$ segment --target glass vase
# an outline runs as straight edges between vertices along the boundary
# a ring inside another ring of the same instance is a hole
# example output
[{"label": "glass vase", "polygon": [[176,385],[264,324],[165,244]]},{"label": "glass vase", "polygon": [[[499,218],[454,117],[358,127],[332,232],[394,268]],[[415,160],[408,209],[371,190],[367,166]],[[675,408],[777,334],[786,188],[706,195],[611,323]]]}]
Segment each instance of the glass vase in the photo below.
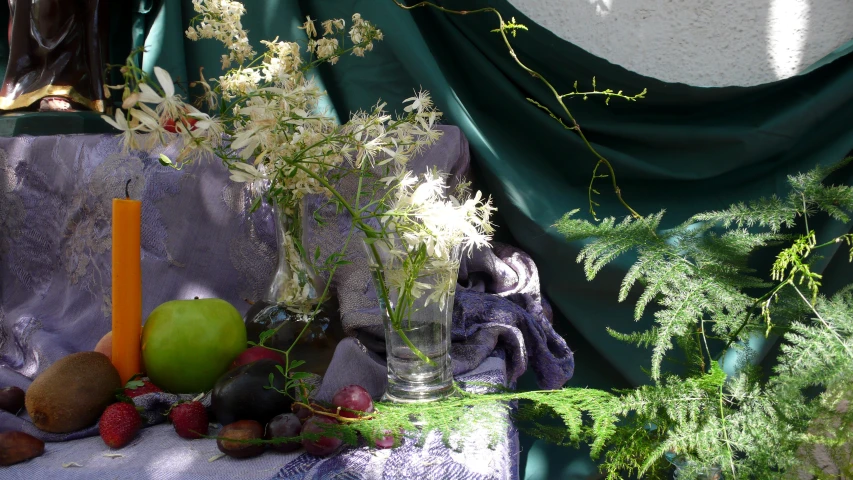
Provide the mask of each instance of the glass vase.
[{"label": "glass vase", "polygon": [[278,249],[278,262],[276,270],[261,300],[255,302],[245,316],[248,340],[259,344],[263,332],[272,331],[262,345],[284,351],[290,349],[289,360],[302,360],[307,362],[297,370],[323,375],[330,362],[337,344],[344,335],[339,322],[334,321],[336,309],[331,303],[320,298],[324,285],[315,271],[312,263],[304,256],[305,249],[299,245],[301,233],[299,216],[293,213],[288,214],[280,205],[272,205]]},{"label": "glass vase", "polygon": [[[441,268],[433,269],[425,268],[415,272],[407,271],[407,263],[398,239],[365,240],[369,267],[383,315],[387,361],[387,387],[383,400],[408,403],[415,402],[427,402],[440,399],[451,393],[453,382],[450,353],[452,311],[460,258],[460,249],[456,248],[447,253]],[[412,288],[407,288],[404,279],[407,275],[411,280]]]}]

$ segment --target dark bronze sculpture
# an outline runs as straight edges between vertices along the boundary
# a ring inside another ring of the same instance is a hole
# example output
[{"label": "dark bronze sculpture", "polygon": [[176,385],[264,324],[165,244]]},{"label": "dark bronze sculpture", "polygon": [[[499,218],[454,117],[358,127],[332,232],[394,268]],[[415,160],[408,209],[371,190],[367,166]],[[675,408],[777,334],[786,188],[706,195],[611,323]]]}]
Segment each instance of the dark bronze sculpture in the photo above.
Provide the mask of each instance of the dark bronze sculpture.
[{"label": "dark bronze sculpture", "polygon": [[9,34],[10,55],[0,97],[0,110],[13,110],[33,107],[40,101],[40,110],[66,110],[80,108],[104,112],[104,72],[106,53],[108,25],[107,0],[9,0],[10,11]]}]

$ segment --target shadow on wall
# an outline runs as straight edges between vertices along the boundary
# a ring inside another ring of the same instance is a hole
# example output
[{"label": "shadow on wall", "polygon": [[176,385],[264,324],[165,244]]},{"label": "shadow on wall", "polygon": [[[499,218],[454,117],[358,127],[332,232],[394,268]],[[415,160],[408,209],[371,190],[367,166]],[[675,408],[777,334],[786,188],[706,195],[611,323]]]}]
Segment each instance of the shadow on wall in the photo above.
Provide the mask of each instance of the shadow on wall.
[{"label": "shadow on wall", "polygon": [[853,38],[853,3],[849,0],[702,0],[509,0],[514,6],[557,35],[594,54],[638,73],[669,82],[678,82],[698,86],[757,85],[789,77],[797,74]]}]

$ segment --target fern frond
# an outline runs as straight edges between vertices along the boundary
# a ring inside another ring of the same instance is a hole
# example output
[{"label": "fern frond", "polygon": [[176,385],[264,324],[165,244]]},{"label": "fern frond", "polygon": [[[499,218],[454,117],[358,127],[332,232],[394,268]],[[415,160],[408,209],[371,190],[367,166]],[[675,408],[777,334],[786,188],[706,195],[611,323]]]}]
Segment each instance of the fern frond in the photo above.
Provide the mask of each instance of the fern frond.
[{"label": "fern frond", "polygon": [[799,389],[820,385],[832,385],[853,378],[853,359],[849,352],[853,351],[853,294],[848,288],[838,293],[829,300],[819,297],[814,307],[821,313],[822,322],[815,319],[808,322],[795,322],[790,325],[790,330],[784,335],[778,364],[775,368],[777,382],[782,382]]},{"label": "fern frond", "polygon": [[[682,224],[659,232],[663,211],[646,219],[627,218],[619,223],[613,217],[596,224],[565,216],[557,227],[568,239],[587,241],[578,257],[588,278],[593,279],[604,266],[631,250],[637,257],[623,279],[617,299],[624,302],[637,284],[641,287],[633,315],[638,321],[653,307],[653,327],[629,334],[607,330],[612,337],[652,350],[650,375],[656,384],[621,393],[605,406],[598,402],[604,428],[599,432],[609,443],[602,469],[611,480],[623,473],[661,477],[674,467],[683,476],[715,473],[742,478],[778,478],[803,464],[804,453],[812,448],[835,449],[853,440],[853,408],[838,410],[843,401],[850,401],[850,380],[853,376],[853,286],[828,299],[818,296],[822,277],[812,270],[818,249],[834,244],[830,241],[819,245],[813,231],[803,236],[781,234],[780,229],[794,226],[796,219],[822,212],[844,222],[853,217],[853,187],[822,185],[828,175],[853,159],[838,164],[789,177],[791,193],[734,205],[725,210],[697,214]],[[773,375],[764,382],[759,369],[748,362],[756,358],[748,346],[749,337],[757,332],[783,334]],[[717,362],[712,360],[710,342],[716,336],[741,351],[736,375],[728,380]],[[577,413],[591,409],[575,400],[556,416],[569,426],[564,441],[595,437]],[[777,257],[767,281],[750,268],[749,258],[753,251],[790,241]],[[678,376],[664,372],[661,365],[676,345],[685,352],[689,374]],[[832,451],[841,458],[853,458],[850,448]],[[853,246],[853,233],[834,239]],[[769,288],[763,296],[754,297],[752,291]],[[803,296],[802,283],[812,296]]]},{"label": "fern frond", "polygon": [[724,228],[734,225],[738,228],[751,227],[757,226],[770,229],[774,233],[780,231],[782,227],[794,227],[798,209],[774,195],[768,198],[763,197],[757,200],[747,203],[742,202],[731,206],[725,210],[701,213],[691,217],[691,221],[698,222],[704,221],[718,223]]},{"label": "fern frond", "polygon": [[656,326],[648,330],[640,332],[624,333],[618,332],[607,326],[606,330],[609,335],[621,341],[638,346],[638,347],[645,348],[655,343],[658,336],[658,332]]},{"label": "fern frond", "polygon": [[583,247],[577,258],[578,263],[583,262],[587,279],[592,280],[603,267],[622,254],[641,245],[660,241],[655,232],[665,211],[640,219],[636,219],[629,216],[617,225],[615,217],[604,218],[600,223],[595,224],[588,221],[571,218],[576,210],[567,214],[555,224],[557,230],[565,236],[567,240],[575,240],[593,238],[591,242]]},{"label": "fern frond", "polygon": [[817,165],[808,171],[788,176],[787,180],[792,189],[799,192],[812,192],[819,189],[824,188],[823,181],[833,173],[845,167],[853,161],[853,156],[849,156],[837,162],[829,165]]},{"label": "fern frond", "polygon": [[662,295],[678,290],[682,282],[690,275],[692,268],[687,261],[667,255],[663,252],[653,252],[648,256],[644,251],[640,256],[637,263],[645,284],[645,288],[638,300],[635,307],[634,316],[635,320],[640,320],[648,304]]},{"label": "fern frond", "polygon": [[834,219],[844,222],[850,221],[850,215],[853,210],[853,188],[847,185],[837,186],[827,186],[822,183],[830,174],[844,167],[853,161],[853,157],[848,157],[840,162],[827,166],[817,166],[808,172],[788,176],[788,182],[793,190],[789,196],[789,204],[796,205],[805,203],[808,211],[815,209],[828,213]]}]

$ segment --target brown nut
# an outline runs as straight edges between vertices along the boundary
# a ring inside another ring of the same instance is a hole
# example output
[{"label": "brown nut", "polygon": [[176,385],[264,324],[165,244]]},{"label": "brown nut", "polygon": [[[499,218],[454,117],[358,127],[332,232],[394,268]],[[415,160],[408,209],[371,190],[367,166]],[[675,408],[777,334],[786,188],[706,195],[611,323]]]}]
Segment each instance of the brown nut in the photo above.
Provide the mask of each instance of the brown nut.
[{"label": "brown nut", "polygon": [[44,442],[24,432],[11,431],[0,433],[0,466],[8,466],[40,456],[44,453]]},{"label": "brown nut", "polygon": [[217,446],[221,452],[234,458],[244,458],[253,457],[262,454],[265,449],[265,444],[255,444],[242,442],[246,440],[258,440],[263,439],[264,432],[264,428],[259,422],[252,420],[241,420],[224,426],[218,434]]}]

